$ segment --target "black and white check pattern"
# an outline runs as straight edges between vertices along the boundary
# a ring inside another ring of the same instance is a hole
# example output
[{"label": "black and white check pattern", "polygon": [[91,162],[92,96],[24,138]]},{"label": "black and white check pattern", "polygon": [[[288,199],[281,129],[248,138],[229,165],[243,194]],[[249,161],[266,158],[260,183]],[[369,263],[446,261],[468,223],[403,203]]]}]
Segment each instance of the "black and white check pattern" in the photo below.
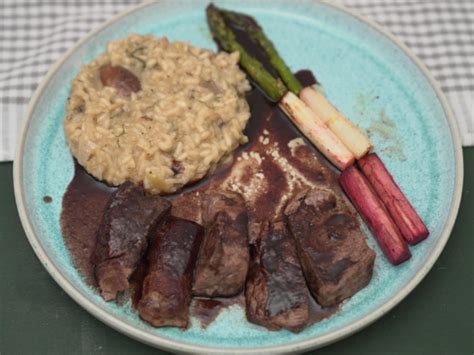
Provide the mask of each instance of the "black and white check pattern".
[{"label": "black and white check pattern", "polygon": [[[39,82],[51,66],[63,53],[88,32],[121,11],[140,2],[140,0],[62,0],[0,0],[0,161],[13,160],[16,139],[27,104]],[[357,10],[368,17],[373,19],[396,35],[425,63],[438,81],[450,101],[459,124],[464,146],[474,145],[474,112],[473,108],[474,78],[474,0],[339,0],[344,4]]]}]

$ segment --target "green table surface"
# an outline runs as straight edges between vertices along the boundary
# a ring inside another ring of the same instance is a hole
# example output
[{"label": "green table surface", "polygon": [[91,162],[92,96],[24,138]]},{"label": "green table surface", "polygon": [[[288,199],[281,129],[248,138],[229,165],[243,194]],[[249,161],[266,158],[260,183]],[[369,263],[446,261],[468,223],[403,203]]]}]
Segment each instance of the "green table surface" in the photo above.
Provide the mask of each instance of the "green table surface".
[{"label": "green table surface", "polygon": [[[78,305],[55,283],[37,259],[26,238],[17,213],[14,197],[12,175],[12,163],[0,163],[0,354],[159,354],[166,353],[142,344],[119,333],[97,320]],[[474,230],[474,148],[464,148],[465,175],[462,202],[454,229],[445,249],[431,271],[416,289],[402,302],[385,316],[367,328],[352,336],[314,352],[321,354],[474,354],[474,316],[473,312],[474,292],[473,272]]]}]

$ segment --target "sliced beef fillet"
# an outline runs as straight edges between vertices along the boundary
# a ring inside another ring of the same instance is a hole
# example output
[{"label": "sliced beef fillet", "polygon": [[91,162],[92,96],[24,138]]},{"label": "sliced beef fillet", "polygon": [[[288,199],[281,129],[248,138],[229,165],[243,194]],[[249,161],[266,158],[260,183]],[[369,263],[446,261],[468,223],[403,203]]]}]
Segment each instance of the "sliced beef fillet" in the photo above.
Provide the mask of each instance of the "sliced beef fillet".
[{"label": "sliced beef fillet", "polygon": [[193,294],[197,296],[214,297],[220,296],[225,297],[236,295],[243,290],[248,269],[249,260],[248,237],[248,217],[245,202],[240,194],[229,192],[218,192],[207,192],[203,199],[203,219],[206,229],[205,237],[200,250],[194,278]]},{"label": "sliced beef fillet", "polygon": [[129,286],[129,279],[147,249],[149,236],[156,226],[169,213],[171,206],[168,201],[157,195],[146,195],[142,187],[126,182],[120,186],[111,198],[102,219],[97,236],[96,246],[91,260],[95,266],[95,275],[99,285],[102,296],[107,301],[115,299],[118,292],[126,290]]},{"label": "sliced beef fillet", "polygon": [[251,259],[249,273],[246,284],[245,294],[246,300],[246,316],[249,321],[263,326],[271,330],[276,330],[284,328],[294,332],[300,331],[308,324],[309,310],[309,294],[301,268],[294,242],[284,222],[276,222],[272,224],[265,222],[258,226],[252,225],[252,230],[260,229],[251,238]]},{"label": "sliced beef fillet", "polygon": [[342,200],[338,200],[333,192],[325,189],[314,189],[301,193],[289,202],[285,210],[290,228],[295,240],[302,267],[309,289],[320,305],[324,307],[334,305],[351,296],[367,285],[372,276],[375,254],[368,246],[355,215]]},{"label": "sliced beef fillet", "polygon": [[188,327],[189,309],[193,274],[197,257],[204,232],[203,227],[193,222],[171,216],[157,232],[150,246],[147,256],[148,267],[142,290],[142,296],[137,307],[141,318],[156,327],[171,326],[184,328]]}]

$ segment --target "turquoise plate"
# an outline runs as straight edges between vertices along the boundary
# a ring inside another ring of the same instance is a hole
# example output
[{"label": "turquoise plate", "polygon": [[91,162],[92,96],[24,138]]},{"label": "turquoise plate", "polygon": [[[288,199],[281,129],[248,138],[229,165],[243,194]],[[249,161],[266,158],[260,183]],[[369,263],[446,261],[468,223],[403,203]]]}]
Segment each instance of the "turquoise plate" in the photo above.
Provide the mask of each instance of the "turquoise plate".
[{"label": "turquoise plate", "polygon": [[[104,302],[96,292],[85,284],[72,264],[62,239],[59,222],[62,196],[73,175],[73,161],[65,140],[62,123],[71,81],[78,72],[81,64],[88,62],[104,50],[108,41],[126,36],[131,32],[167,37],[172,40],[186,40],[197,46],[215,49],[205,21],[205,1],[169,1],[141,5],[113,19],[83,39],[53,67],[31,101],[18,147],[14,172],[17,203],[22,222],[33,249],[52,276],[66,292],[90,313],[121,332],[151,345],[177,351],[198,352],[260,352],[299,351],[324,345],[346,336],[370,324],[400,302],[422,279],[430,269],[442,250],[450,234],[460,202],[463,172],[460,140],[455,122],[444,97],[424,67],[400,42],[373,23],[346,9],[325,2],[278,0],[270,2],[243,0],[236,2],[218,1],[219,5],[249,13],[258,19],[293,70],[308,68],[315,72],[329,99],[369,134],[379,153],[430,229],[431,235],[426,241],[412,248],[413,258],[399,267],[390,266],[368,232],[368,241],[377,252],[374,274],[371,284],[345,303],[339,313],[296,334],[286,331],[273,332],[247,322],[242,309],[236,306],[225,311],[204,331],[194,319],[191,328],[185,331],[171,328],[155,329],[142,322],[132,308]],[[52,203],[44,204],[44,195],[52,196]]]}]

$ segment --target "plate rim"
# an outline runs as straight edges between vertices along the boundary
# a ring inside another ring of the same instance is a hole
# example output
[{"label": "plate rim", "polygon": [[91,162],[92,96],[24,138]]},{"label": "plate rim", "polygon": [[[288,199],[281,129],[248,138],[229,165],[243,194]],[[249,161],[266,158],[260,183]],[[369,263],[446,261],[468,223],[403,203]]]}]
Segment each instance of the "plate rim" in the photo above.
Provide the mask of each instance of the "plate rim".
[{"label": "plate rim", "polygon": [[147,0],[141,4],[133,6],[116,15],[88,33],[77,42],[66,53],[62,55],[50,69],[37,88],[28,105],[23,121],[17,145],[13,167],[14,192],[17,208],[24,231],[37,257],[58,285],[78,304],[96,318],[116,330],[134,339],[152,346],[168,350],[184,352],[204,352],[210,354],[225,353],[229,354],[268,353],[309,350],[325,346],[347,337],[365,328],[387,313],[403,300],[424,278],[431,269],[443,250],[450,236],[458,213],[461,200],[464,174],[462,147],[458,125],[453,112],[445,95],[438,84],[422,61],[399,39],[374,21],[362,15],[357,11],[340,4],[334,3],[329,0],[312,0],[319,3],[337,10],[359,20],[384,36],[401,50],[415,65],[425,77],[437,96],[446,115],[454,147],[455,169],[454,189],[449,214],[445,223],[439,239],[427,261],[401,289],[390,299],[375,311],[342,328],[327,334],[314,338],[280,345],[255,348],[220,348],[189,344],[169,339],[157,334],[150,334],[131,325],[126,324],[95,304],[71,284],[44,250],[33,228],[29,217],[26,212],[24,191],[22,187],[23,165],[23,155],[28,128],[39,99],[43,93],[46,86],[66,60],[84,43],[112,24],[134,12],[160,2]]}]

